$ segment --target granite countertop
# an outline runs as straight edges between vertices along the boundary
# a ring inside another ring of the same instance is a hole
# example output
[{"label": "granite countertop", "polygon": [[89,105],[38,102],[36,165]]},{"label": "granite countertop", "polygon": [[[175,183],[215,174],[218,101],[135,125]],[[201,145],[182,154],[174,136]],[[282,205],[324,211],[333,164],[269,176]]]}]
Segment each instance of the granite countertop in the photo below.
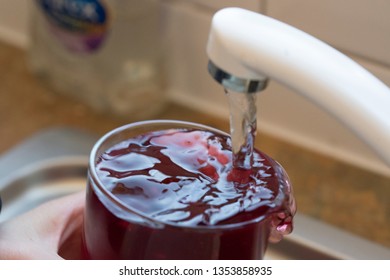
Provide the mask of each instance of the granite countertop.
[{"label": "granite countertop", "polygon": [[[390,246],[390,178],[359,169],[268,136],[263,134],[257,141],[257,147],[281,163],[288,173],[293,184],[299,212],[311,216],[388,247]],[[123,124],[137,120],[136,116],[132,119],[122,119],[111,117],[106,114],[95,112],[85,105],[68,97],[57,94],[47,88],[28,71],[24,51],[5,44],[0,43],[0,154],[22,140],[43,129],[56,126],[69,126],[85,130],[100,135]],[[227,131],[228,127],[227,119],[223,120],[170,102],[164,111],[154,118],[178,119],[197,122],[212,126]]]}]

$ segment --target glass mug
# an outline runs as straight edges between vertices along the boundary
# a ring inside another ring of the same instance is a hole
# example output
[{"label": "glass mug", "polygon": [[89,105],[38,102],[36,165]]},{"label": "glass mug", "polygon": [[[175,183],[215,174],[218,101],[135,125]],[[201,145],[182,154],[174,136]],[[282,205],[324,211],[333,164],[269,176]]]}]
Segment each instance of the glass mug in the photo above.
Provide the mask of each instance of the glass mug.
[{"label": "glass mug", "polygon": [[230,135],[213,128],[194,123],[169,120],[155,120],[129,124],[109,132],[98,141],[93,148],[90,156],[83,235],[83,250],[85,259],[262,259],[269,241],[276,242],[292,231],[292,219],[295,212],[295,201],[292,194],[292,188],[286,173],[280,165],[266,155],[256,150],[253,170],[234,170],[231,165]]}]

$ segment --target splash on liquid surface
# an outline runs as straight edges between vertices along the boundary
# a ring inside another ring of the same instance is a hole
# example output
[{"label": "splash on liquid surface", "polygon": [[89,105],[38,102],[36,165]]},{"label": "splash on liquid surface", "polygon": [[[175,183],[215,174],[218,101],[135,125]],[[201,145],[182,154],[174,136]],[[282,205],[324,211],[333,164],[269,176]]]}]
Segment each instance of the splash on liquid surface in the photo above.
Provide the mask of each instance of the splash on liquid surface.
[{"label": "splash on liquid surface", "polygon": [[274,211],[281,206],[275,204],[275,198],[285,190],[280,190],[278,180],[274,173],[273,164],[267,157],[259,152],[253,153],[252,169],[246,170],[233,168],[230,140],[227,136],[199,130],[174,130],[154,132],[122,142],[113,147],[101,156],[98,165],[99,176],[105,186],[115,195],[127,204],[147,215],[161,221],[179,223],[183,225],[205,225],[228,224],[246,221],[264,216],[269,212]]}]

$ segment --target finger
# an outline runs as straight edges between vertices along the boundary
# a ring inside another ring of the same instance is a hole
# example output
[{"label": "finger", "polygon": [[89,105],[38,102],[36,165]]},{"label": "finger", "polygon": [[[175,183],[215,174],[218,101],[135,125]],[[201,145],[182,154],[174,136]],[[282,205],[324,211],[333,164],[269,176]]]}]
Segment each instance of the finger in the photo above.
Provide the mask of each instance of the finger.
[{"label": "finger", "polygon": [[40,238],[44,241],[52,248],[58,249],[59,245],[65,240],[81,225],[84,206],[84,201],[85,197],[84,192],[81,192],[48,202],[33,210],[31,214],[36,217],[35,225]]},{"label": "finger", "polygon": [[[47,202],[36,208],[16,218],[6,222],[0,226],[0,243],[1,255],[7,251],[10,258],[17,258],[18,256],[22,258],[45,259],[60,258],[57,253],[62,243],[70,237],[79,228],[81,228],[85,196],[84,192],[78,193]],[[12,256],[12,251],[16,254]],[[15,248],[13,251],[11,246]]]},{"label": "finger", "polygon": [[75,260],[84,259],[83,250],[82,233],[83,235],[82,226],[81,224],[79,227],[75,228],[75,230],[69,235],[67,239],[60,243],[59,249],[58,251],[58,255],[65,259],[70,259]]}]

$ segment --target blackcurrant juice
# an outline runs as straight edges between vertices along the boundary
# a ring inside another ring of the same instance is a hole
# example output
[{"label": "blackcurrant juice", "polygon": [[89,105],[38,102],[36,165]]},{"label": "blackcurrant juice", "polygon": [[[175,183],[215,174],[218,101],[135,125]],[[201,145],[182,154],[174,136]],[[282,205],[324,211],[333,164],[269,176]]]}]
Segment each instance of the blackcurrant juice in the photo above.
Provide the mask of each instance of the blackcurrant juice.
[{"label": "blackcurrant juice", "polygon": [[269,240],[277,240],[291,231],[292,223],[295,207],[288,178],[282,167],[268,156],[257,150],[253,151],[252,168],[242,169],[233,166],[231,140],[229,136],[199,129],[170,129],[150,132],[128,139],[112,146],[97,158],[94,168],[97,175],[96,179],[89,177],[84,232],[84,246],[86,258],[95,259],[262,259]]}]

